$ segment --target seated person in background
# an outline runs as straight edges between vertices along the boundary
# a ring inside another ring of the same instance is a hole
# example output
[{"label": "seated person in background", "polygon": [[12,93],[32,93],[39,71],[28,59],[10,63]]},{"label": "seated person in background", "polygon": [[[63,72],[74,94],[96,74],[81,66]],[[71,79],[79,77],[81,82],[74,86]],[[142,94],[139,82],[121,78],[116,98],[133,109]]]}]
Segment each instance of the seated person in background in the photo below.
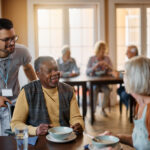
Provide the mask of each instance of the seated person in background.
[{"label": "seated person in background", "polygon": [[[107,75],[111,70],[112,72],[112,63],[109,57],[105,55],[106,47],[106,46],[105,42],[100,42],[100,41],[95,44],[95,51],[96,55],[91,57],[90,58],[88,62],[87,68],[86,70],[86,74],[90,76],[99,76],[103,74]],[[94,92],[93,96],[94,94],[94,111],[96,111],[97,100],[98,92],[101,91],[104,93],[104,98],[102,104],[102,111],[101,111],[104,116],[108,116],[107,115],[104,109],[110,105],[110,93],[111,91],[109,87],[107,86],[109,85],[102,85],[100,86],[95,86]]]},{"label": "seated person in background", "polygon": [[[120,97],[120,101],[124,104],[125,104],[125,105],[127,108],[128,110],[128,103],[130,96],[130,94],[126,93],[125,88],[124,86],[120,86],[117,91],[117,92]],[[129,46],[128,46],[126,54],[128,58],[129,59],[134,58],[132,57],[138,56],[138,50],[136,46],[135,45],[131,45]],[[116,70],[112,71],[112,73],[111,73],[114,77],[118,77],[123,78],[123,73],[122,72],[114,71]]]},{"label": "seated person in background", "polygon": [[82,133],[82,132],[84,128],[84,123],[81,115],[80,114],[76,98],[74,91],[72,87],[64,83],[59,82],[59,79],[60,73],[58,70],[56,62],[52,57],[45,56],[41,57],[40,57],[35,60],[34,65],[35,71],[39,80],[34,81],[24,86],[18,97],[12,120],[11,123],[11,127],[14,132],[14,127],[27,126],[28,128],[30,136],[31,135],[43,135],[47,134],[47,131],[49,127],[58,126],[71,126],[74,130],[75,132]]},{"label": "seated person in background", "polygon": [[[122,143],[132,146],[137,150],[149,150],[150,148],[150,88],[149,90],[150,84],[150,59],[145,57],[139,56],[137,56],[128,61],[125,65],[125,73],[124,77],[125,87],[128,93],[130,93],[135,99],[137,103],[136,110],[135,114],[136,112],[134,123],[134,127],[132,135],[127,135],[121,134],[113,135],[118,137]],[[102,134],[104,135],[111,135],[113,134],[108,131],[107,131]]]},{"label": "seated person in background", "polygon": [[79,68],[77,67],[75,59],[70,56],[70,47],[68,45],[64,45],[66,46],[63,46],[62,51],[62,57],[57,60],[58,68],[59,72],[60,70],[61,76],[62,77],[71,77],[78,76],[79,74]]}]

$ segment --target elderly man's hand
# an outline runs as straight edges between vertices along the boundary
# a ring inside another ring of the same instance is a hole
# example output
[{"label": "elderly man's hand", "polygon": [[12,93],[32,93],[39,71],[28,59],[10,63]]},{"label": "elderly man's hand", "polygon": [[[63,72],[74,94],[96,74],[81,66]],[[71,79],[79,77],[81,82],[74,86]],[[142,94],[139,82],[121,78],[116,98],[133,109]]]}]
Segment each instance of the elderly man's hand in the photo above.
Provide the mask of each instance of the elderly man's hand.
[{"label": "elderly man's hand", "polygon": [[83,129],[81,125],[79,123],[75,123],[77,124],[71,126],[72,129],[73,127],[73,131],[77,134],[79,134],[83,133]]},{"label": "elderly man's hand", "polygon": [[37,129],[36,131],[36,135],[43,135],[47,134],[49,126],[48,124],[40,124]]},{"label": "elderly man's hand", "polygon": [[114,70],[114,72],[113,70],[110,74],[115,77],[118,78],[119,76],[119,72]]},{"label": "elderly man's hand", "polygon": [[8,106],[4,103],[7,102],[11,104],[13,103],[8,99],[6,97],[0,96],[0,107],[6,107]]},{"label": "elderly man's hand", "polygon": [[69,77],[74,77],[78,75],[77,73],[70,73]]}]

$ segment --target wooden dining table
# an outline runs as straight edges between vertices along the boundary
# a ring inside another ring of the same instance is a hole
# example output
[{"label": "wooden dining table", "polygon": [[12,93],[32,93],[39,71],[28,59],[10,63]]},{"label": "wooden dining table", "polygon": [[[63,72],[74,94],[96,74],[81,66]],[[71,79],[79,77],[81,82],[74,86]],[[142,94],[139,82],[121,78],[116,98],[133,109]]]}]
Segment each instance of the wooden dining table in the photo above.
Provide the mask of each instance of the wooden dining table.
[{"label": "wooden dining table", "polygon": [[109,75],[108,76],[104,75],[106,76],[96,77],[91,77],[84,74],[81,75],[76,77],[68,78],[61,78],[60,81],[63,82],[64,82],[72,86],[82,86],[82,105],[83,119],[86,115],[87,109],[87,97],[86,93],[87,89],[87,83],[91,84],[90,85],[90,100],[91,116],[91,124],[95,123],[94,122],[94,115],[93,102],[94,104],[93,99],[93,89],[94,85],[112,84],[121,84],[123,83],[123,79],[119,78],[116,78]]},{"label": "wooden dining table", "polygon": [[[46,136],[39,136],[37,142],[35,143],[37,144],[33,146],[29,145],[28,147],[28,150],[82,150],[86,149],[83,147],[88,144],[91,144],[91,138],[90,138],[86,135],[81,135],[77,137],[74,141],[67,143],[55,143],[51,142],[46,139]],[[15,138],[12,136],[0,136],[0,150],[17,150],[17,146]],[[134,149],[126,145],[122,145],[121,143],[121,148],[122,146],[123,150],[134,150]]]},{"label": "wooden dining table", "polygon": [[106,85],[111,84],[121,84],[123,83],[123,79],[121,78],[116,78],[109,75],[105,76],[107,75],[99,77],[88,77],[88,80],[90,84],[90,95],[91,105],[90,103],[91,109],[91,124],[95,123],[94,122],[94,108],[93,93],[93,88],[95,85],[102,86],[100,85],[104,85],[108,84]]}]

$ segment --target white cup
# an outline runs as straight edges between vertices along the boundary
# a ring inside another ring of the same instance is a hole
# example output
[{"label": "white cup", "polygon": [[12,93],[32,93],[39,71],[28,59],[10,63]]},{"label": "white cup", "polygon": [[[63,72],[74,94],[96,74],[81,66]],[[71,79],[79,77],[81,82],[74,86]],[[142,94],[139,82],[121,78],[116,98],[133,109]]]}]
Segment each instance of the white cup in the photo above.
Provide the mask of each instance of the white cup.
[{"label": "white cup", "polygon": [[17,144],[17,150],[28,150],[28,129],[26,128],[17,128],[19,127],[15,128],[15,136]]}]

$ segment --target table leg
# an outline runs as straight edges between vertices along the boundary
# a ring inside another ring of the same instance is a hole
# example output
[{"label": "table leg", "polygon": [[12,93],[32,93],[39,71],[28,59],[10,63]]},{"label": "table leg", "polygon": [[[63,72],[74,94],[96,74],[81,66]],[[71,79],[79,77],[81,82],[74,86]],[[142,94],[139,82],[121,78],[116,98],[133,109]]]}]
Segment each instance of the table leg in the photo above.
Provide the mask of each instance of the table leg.
[{"label": "table leg", "polygon": [[79,94],[80,90],[80,86],[78,84],[77,86],[77,91],[78,103],[79,108],[80,106],[80,94],[79,96],[80,92]]},{"label": "table leg", "polygon": [[135,101],[133,97],[131,95],[129,100],[130,100],[129,104],[130,102],[130,123],[134,122],[133,121],[133,113],[134,101]]},{"label": "table leg", "polygon": [[91,124],[95,123],[94,122],[94,111],[93,106],[94,108],[93,97],[93,85],[94,84],[90,83],[90,99],[91,113]]},{"label": "table leg", "polygon": [[83,95],[82,100],[83,100],[82,103],[82,108],[83,116],[83,120],[85,118],[87,111],[87,104],[86,91],[86,84],[85,82],[82,86],[82,95],[83,93],[82,97]]},{"label": "table leg", "polygon": [[119,104],[120,110],[120,114],[122,114],[122,102],[121,98]]}]

